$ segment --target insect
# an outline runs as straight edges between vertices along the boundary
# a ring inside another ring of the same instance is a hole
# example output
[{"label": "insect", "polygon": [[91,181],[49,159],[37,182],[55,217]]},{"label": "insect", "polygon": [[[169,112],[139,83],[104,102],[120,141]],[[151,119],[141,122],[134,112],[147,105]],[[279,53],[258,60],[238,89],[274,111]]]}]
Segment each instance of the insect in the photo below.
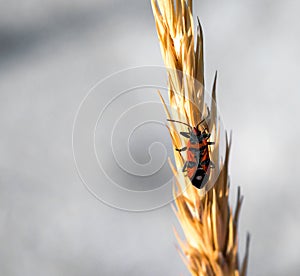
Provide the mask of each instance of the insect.
[{"label": "insect", "polygon": [[204,119],[201,121],[194,127],[186,123],[179,121],[168,119],[168,121],[184,124],[184,125],[188,126],[189,130],[188,132],[180,132],[181,135],[189,139],[187,146],[180,149],[176,149],[178,152],[187,151],[187,159],[183,167],[182,171],[187,173],[186,175],[188,176],[194,186],[199,189],[203,187],[207,182],[210,169],[214,167],[214,166],[210,159],[208,146],[215,143],[208,141],[211,135],[206,128],[201,131],[198,127],[206,120]]}]

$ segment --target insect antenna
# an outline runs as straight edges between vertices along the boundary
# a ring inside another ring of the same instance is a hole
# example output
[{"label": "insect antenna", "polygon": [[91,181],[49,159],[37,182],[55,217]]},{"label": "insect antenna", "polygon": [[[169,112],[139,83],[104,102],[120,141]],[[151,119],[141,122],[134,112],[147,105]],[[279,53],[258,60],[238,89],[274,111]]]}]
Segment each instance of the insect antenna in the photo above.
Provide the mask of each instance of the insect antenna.
[{"label": "insect antenna", "polygon": [[192,127],[188,124],[180,121],[169,119],[167,119],[167,121],[179,123],[183,124],[187,126],[192,129]]},{"label": "insect antenna", "polygon": [[209,108],[207,108],[207,113],[208,113],[206,117],[197,124],[196,126],[197,130],[199,126],[208,118],[209,118],[210,114]]}]

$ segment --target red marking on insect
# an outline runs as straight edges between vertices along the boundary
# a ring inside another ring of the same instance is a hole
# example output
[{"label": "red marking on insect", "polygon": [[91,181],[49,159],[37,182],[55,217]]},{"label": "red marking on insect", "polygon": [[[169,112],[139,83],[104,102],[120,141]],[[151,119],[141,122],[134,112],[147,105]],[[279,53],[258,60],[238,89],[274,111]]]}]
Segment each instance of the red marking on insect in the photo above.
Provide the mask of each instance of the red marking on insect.
[{"label": "red marking on insect", "polygon": [[189,127],[189,132],[180,132],[181,135],[189,139],[186,146],[181,149],[175,149],[180,152],[183,151],[187,151],[187,159],[183,167],[182,171],[187,173],[186,175],[188,176],[194,186],[199,189],[203,187],[206,183],[210,172],[210,168],[213,168],[214,166],[210,159],[208,146],[215,143],[207,140],[210,138],[210,134],[205,127],[205,129],[201,131],[198,127],[206,120],[204,119],[200,122],[194,127],[186,123],[179,121],[168,119],[168,121],[179,123],[183,124]]}]

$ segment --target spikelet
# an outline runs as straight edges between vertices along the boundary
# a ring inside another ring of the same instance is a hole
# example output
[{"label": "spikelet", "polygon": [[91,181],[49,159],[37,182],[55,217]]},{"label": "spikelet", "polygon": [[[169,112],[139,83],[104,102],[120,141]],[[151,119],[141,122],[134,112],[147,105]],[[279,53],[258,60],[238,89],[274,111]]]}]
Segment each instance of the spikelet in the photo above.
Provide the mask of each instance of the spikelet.
[{"label": "spikelet", "polygon": [[[211,158],[215,163],[215,171],[219,172],[211,189],[205,188],[198,190],[193,186],[188,178],[181,171],[186,157],[179,152],[174,150],[176,166],[170,164],[176,180],[176,190],[174,187],[174,197],[176,205],[175,211],[183,230],[185,237],[185,241],[181,240],[176,230],[175,234],[180,245],[182,258],[192,275],[197,276],[211,275],[242,276],[246,275],[249,246],[249,235],[247,236],[246,253],[241,266],[238,259],[238,240],[237,231],[239,214],[243,198],[238,187],[236,206],[234,212],[229,206],[229,186],[228,165],[231,143],[226,136],[226,145],[224,162],[220,160],[219,146],[220,134],[219,123],[216,106],[216,88],[217,74],[213,84],[209,118],[205,122],[205,126],[209,129],[215,143],[210,149]],[[195,125],[209,114],[204,99],[204,73],[203,50],[203,35],[201,25],[198,18],[196,33],[194,29],[194,22],[192,10],[192,0],[152,0],[152,7],[162,54],[168,75],[168,90],[170,109],[168,109],[164,100],[159,93],[168,118],[181,121],[191,125]],[[183,147],[187,141],[178,133],[184,129],[182,125],[170,122],[169,130],[174,149]]]}]

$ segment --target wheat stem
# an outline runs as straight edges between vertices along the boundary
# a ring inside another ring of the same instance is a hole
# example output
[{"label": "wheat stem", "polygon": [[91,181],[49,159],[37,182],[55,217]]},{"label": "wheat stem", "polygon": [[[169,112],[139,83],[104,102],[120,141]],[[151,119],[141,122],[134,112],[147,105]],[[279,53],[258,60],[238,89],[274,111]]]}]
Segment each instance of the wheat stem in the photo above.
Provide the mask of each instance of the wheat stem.
[{"label": "wheat stem", "polygon": [[[209,129],[213,138],[216,143],[210,150],[211,159],[215,161],[215,170],[220,172],[214,181],[214,185],[210,190],[208,186],[200,190],[191,185],[190,179],[181,172],[186,156],[174,150],[176,168],[171,164],[173,172],[175,176],[177,189],[174,189],[174,197],[176,206],[174,210],[182,227],[185,237],[185,241],[181,240],[175,229],[175,234],[178,240],[182,253],[183,259],[191,274],[196,276],[205,275],[246,275],[249,246],[249,234],[247,238],[246,252],[242,265],[238,261],[238,238],[237,231],[239,214],[243,198],[238,187],[236,207],[234,211],[230,208],[228,197],[229,193],[229,186],[228,167],[231,139],[226,138],[226,145],[224,162],[220,160],[219,144],[220,136],[220,129],[216,105],[216,92],[217,74],[216,74],[212,90],[212,99],[210,107],[210,117],[204,124]],[[203,34],[199,18],[197,22],[197,32],[194,31],[194,21],[192,11],[192,0],[152,0],[152,7],[162,54],[168,75],[168,91],[171,110],[169,110],[160,94],[168,118],[181,121],[193,126],[207,116],[207,105],[204,100],[204,87]],[[186,144],[186,140],[178,132],[184,130],[184,125],[171,122],[169,130],[174,148],[181,148]]]}]

